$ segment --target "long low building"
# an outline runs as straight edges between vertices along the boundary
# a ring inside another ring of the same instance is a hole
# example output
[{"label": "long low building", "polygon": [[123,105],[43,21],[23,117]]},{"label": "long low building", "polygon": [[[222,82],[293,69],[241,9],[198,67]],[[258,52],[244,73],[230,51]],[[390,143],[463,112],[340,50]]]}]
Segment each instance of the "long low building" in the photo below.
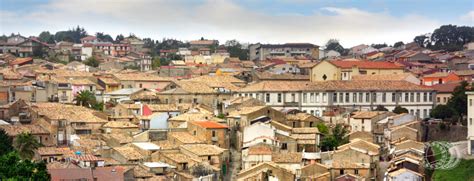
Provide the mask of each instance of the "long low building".
[{"label": "long low building", "polygon": [[247,97],[253,97],[274,108],[296,109],[310,113],[316,116],[321,116],[326,111],[336,107],[358,110],[374,110],[379,104],[391,111],[397,106],[401,106],[409,110],[410,114],[423,118],[428,117],[431,110],[436,103],[435,101],[436,93],[433,89],[403,81],[372,81],[362,80],[340,81],[334,81],[315,82],[303,81],[263,81],[249,85],[233,93],[234,97],[242,96]]}]

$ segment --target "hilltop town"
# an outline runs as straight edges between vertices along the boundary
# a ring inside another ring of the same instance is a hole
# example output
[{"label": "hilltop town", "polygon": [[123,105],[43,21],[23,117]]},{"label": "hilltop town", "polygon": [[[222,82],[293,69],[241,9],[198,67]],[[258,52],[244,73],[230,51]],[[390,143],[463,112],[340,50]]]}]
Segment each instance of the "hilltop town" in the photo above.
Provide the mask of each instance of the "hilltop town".
[{"label": "hilltop town", "polygon": [[[306,42],[274,44],[227,42],[203,38],[187,41],[169,39],[158,41],[134,36],[118,36],[115,40],[105,33],[89,34],[79,28],[53,35],[45,33],[37,37],[14,34],[0,38],[0,148],[0,163],[27,163],[38,166],[31,173],[0,167],[0,179],[16,176],[38,180],[173,180],[182,181],[205,180],[345,180],[429,180],[435,178],[449,179],[449,170],[472,168],[474,164],[474,113],[472,85],[474,74],[474,37],[464,43],[451,46],[436,44],[426,45],[429,37],[416,37],[414,42],[399,42],[393,45],[382,44],[360,45],[345,49],[334,39],[322,46]],[[441,162],[447,167],[449,158],[458,159],[449,169],[441,170]]]}]

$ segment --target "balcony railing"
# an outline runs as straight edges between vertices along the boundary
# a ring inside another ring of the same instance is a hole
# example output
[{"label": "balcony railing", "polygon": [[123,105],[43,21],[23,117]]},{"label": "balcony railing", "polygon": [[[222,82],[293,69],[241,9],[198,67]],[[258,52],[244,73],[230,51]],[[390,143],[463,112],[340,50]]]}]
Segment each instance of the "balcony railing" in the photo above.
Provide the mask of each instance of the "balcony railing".
[{"label": "balcony railing", "polygon": [[284,102],[284,106],[296,107],[300,105],[299,104],[298,102]]}]

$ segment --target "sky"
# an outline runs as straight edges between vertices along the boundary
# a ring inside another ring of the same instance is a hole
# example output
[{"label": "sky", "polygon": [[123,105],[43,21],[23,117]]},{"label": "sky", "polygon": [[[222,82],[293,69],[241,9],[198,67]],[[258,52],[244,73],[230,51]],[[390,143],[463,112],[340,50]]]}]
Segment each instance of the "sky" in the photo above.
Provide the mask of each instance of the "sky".
[{"label": "sky", "polygon": [[132,33],[142,38],[148,37],[154,39],[171,38],[186,41],[202,38],[216,39],[223,43],[227,40],[236,39],[244,43],[275,43],[300,42],[311,43],[322,46],[330,39],[338,39],[343,46],[348,47],[360,44],[385,43],[392,44],[398,41],[411,42],[415,36],[431,32],[442,25],[448,24],[474,26],[474,0],[468,0],[0,0],[0,34],[20,33],[25,36],[36,36],[43,31],[55,32],[69,29],[78,25],[85,28],[90,35],[96,32],[106,32],[114,37],[119,34],[127,35]]}]

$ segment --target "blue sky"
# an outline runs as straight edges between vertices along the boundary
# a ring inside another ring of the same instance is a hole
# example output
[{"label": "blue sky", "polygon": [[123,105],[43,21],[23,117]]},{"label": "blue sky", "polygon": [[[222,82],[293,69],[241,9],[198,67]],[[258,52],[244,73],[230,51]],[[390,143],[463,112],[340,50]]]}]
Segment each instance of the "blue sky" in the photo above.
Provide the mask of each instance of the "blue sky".
[{"label": "blue sky", "polygon": [[99,31],[108,33],[114,36],[120,33],[126,34],[133,33],[141,37],[148,37],[159,39],[166,37],[187,40],[198,38],[202,36],[222,40],[236,39],[246,42],[280,43],[287,42],[308,42],[322,45],[331,38],[338,38],[343,45],[351,46],[363,43],[392,43],[399,40],[410,41],[414,36],[424,33],[428,33],[443,24],[450,24],[474,26],[474,1],[470,0],[334,0],[231,0],[197,0],[191,1],[179,0],[31,0],[0,0],[0,33],[9,34],[13,32],[27,35],[37,35],[43,30],[54,32],[78,25],[84,26],[91,33]]}]

